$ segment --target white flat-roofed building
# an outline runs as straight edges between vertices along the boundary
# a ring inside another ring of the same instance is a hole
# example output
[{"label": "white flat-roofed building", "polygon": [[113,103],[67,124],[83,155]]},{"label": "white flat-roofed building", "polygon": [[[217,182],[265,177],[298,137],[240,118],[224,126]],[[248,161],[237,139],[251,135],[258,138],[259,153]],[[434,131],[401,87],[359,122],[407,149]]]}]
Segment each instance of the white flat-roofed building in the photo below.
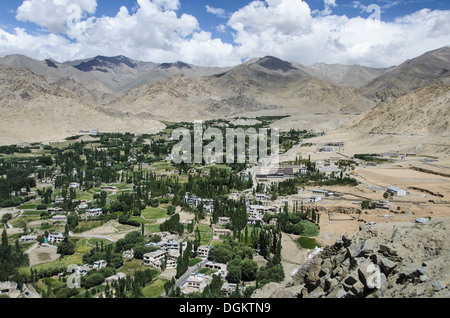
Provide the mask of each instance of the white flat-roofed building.
[{"label": "white flat-roofed building", "polygon": [[258,222],[261,222],[263,218],[263,214],[258,212],[249,212],[248,215],[248,224],[254,225],[255,224]]},{"label": "white flat-roofed building", "polygon": [[263,200],[268,200],[269,198],[268,196],[264,194],[256,193],[255,196],[256,200],[260,201]]},{"label": "white flat-roofed building", "polygon": [[311,196],[309,200],[310,203],[316,203],[320,201],[321,201],[321,197],[315,196]]},{"label": "white flat-roofed building", "polygon": [[219,222],[218,220],[219,225],[224,225],[230,222],[231,221],[230,217],[219,217]]},{"label": "white flat-roofed building", "polygon": [[208,257],[210,249],[210,247],[208,246],[199,246],[197,250],[197,255],[199,255],[201,257]]},{"label": "white flat-roofed building", "polygon": [[23,236],[19,238],[19,242],[22,243],[37,241],[37,236],[33,236],[29,235],[30,236]]},{"label": "white flat-roofed building", "polygon": [[125,279],[127,275],[124,273],[123,273],[120,272],[115,275],[109,277],[105,279],[105,283],[110,284],[113,282],[116,282],[120,280],[121,279]]},{"label": "white flat-roofed building", "polygon": [[155,266],[155,262],[159,261],[163,259],[167,253],[168,252],[163,250],[160,250],[148,253],[147,253],[143,255],[144,265],[151,266]]},{"label": "white flat-roofed building", "polygon": [[222,295],[229,296],[237,289],[237,284],[231,283],[224,283],[221,288],[221,291]]},{"label": "white flat-roofed building", "polygon": [[82,202],[74,209],[77,211],[84,210],[88,209],[88,204],[86,202]]},{"label": "white flat-roofed building", "polygon": [[103,210],[101,208],[97,208],[95,209],[90,209],[86,210],[86,217],[90,218],[94,217],[98,217],[102,215],[103,215]]},{"label": "white flat-roofed building", "polygon": [[94,267],[93,265],[89,265],[85,264],[86,265],[82,265],[75,268],[75,274],[79,276],[84,276],[90,271],[94,269]]},{"label": "white flat-roofed building", "polygon": [[222,279],[225,279],[228,273],[227,270],[227,265],[225,264],[208,261],[205,265],[205,269],[206,268],[214,270],[217,270],[218,273]]},{"label": "white flat-roofed building", "polygon": [[180,254],[180,251],[178,250],[172,249],[167,251],[167,256],[168,260],[175,260],[175,261],[179,258]]},{"label": "white flat-roofed building", "polygon": [[93,265],[95,269],[100,270],[102,268],[107,266],[107,262],[104,260],[100,260],[95,262],[94,263]]},{"label": "white flat-roofed building", "polygon": [[278,209],[277,208],[273,206],[263,205],[248,205],[247,208],[247,212],[250,213],[260,213],[264,215],[264,214],[269,213],[277,213],[278,211]]},{"label": "white flat-roofed building", "polygon": [[59,214],[63,212],[63,209],[61,208],[48,208],[47,211],[50,215],[55,214]]},{"label": "white flat-roofed building", "polygon": [[197,273],[195,274],[191,274],[189,278],[187,280],[185,284],[186,287],[201,289],[203,289],[206,285],[205,276],[206,275]]},{"label": "white flat-roofed building", "polygon": [[173,239],[169,239],[163,243],[164,248],[168,249],[177,249],[177,251],[180,247],[181,242],[177,240]]},{"label": "white flat-roofed building", "polygon": [[0,282],[0,294],[9,294],[13,293],[17,291],[18,285],[16,282],[12,282],[8,281],[6,282]]},{"label": "white flat-roofed building", "polygon": [[122,257],[130,259],[133,259],[134,257],[134,250],[132,249],[128,250],[127,250],[122,253]]},{"label": "white flat-roofed building", "polygon": [[52,215],[52,220],[56,222],[67,222],[67,216],[63,215],[54,215],[53,217]]},{"label": "white flat-roofed building", "polygon": [[65,238],[63,234],[64,233],[50,233],[47,239],[48,242],[54,244],[58,244],[62,242]]},{"label": "white flat-roofed building", "polygon": [[398,196],[402,196],[407,195],[407,191],[394,186],[391,186],[387,188],[386,192],[387,192],[392,195]]}]

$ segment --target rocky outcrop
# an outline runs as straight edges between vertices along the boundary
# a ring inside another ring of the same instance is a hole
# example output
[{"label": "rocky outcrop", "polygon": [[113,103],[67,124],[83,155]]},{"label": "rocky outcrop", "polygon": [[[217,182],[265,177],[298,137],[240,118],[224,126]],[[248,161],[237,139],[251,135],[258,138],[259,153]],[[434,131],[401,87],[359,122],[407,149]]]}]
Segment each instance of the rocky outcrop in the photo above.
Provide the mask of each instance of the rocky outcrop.
[{"label": "rocky outcrop", "polygon": [[[385,224],[381,227],[366,225],[360,225],[360,231],[351,238],[344,236],[331,246],[325,247],[321,253],[298,271],[295,283],[304,287],[297,295],[300,298],[354,298],[377,297],[447,297],[449,293],[447,288],[450,276],[448,269],[448,257],[450,253],[446,239],[448,232],[445,221],[432,221],[426,224],[398,224],[389,226]],[[416,250],[408,246],[407,242],[413,246],[416,241]],[[382,235],[379,230],[385,231]]]}]

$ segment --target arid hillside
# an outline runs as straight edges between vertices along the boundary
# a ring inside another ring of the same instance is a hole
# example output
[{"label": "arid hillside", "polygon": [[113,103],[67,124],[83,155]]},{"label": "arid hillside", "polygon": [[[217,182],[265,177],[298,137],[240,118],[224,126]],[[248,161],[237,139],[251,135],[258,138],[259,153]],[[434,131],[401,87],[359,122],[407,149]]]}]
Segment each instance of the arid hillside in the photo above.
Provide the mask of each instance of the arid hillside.
[{"label": "arid hillside", "polygon": [[[103,131],[156,132],[164,127],[161,121],[190,121],[201,119],[286,115],[290,117],[277,123],[280,129],[309,129],[334,134],[347,134],[349,143],[387,145],[394,142],[389,136],[417,136],[445,138],[448,134],[450,67],[450,47],[445,47],[425,54],[400,65],[383,69],[370,68],[358,65],[336,65],[316,64],[308,67],[269,56],[251,59],[239,65],[227,68],[199,67],[181,62],[159,64],[132,60],[123,56],[110,57],[100,56],[90,59],[60,63],[50,59],[37,61],[21,55],[11,55],[0,59],[0,112],[2,110],[0,144],[5,144],[60,139],[77,134],[79,130],[97,129]],[[421,147],[421,143],[415,143],[410,147]],[[384,138],[378,142],[373,138]]]},{"label": "arid hillside", "polygon": [[344,125],[344,128],[352,131],[369,133],[374,134],[388,134],[434,136],[440,136],[444,137],[450,135],[450,127],[449,123],[450,117],[450,86],[439,86],[435,85],[416,90],[390,102],[381,104],[365,114],[356,119],[355,122]]},{"label": "arid hillside", "polygon": [[159,131],[164,125],[146,116],[136,116],[118,112],[104,111],[97,107],[92,99],[80,98],[72,91],[68,89],[49,84],[44,77],[38,76],[26,69],[18,69],[0,65],[0,107],[1,115],[0,135],[2,144],[39,142],[64,138],[76,134],[81,130],[88,131],[95,129],[106,131],[129,131],[150,133]]}]

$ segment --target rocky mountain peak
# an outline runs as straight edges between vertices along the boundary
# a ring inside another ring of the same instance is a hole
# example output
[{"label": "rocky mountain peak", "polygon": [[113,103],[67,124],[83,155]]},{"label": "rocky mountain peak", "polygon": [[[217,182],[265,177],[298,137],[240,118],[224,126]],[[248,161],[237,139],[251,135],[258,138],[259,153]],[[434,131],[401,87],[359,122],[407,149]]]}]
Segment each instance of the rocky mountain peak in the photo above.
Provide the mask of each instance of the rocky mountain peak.
[{"label": "rocky mountain peak", "polygon": [[181,70],[182,69],[192,69],[192,67],[188,64],[184,62],[180,61],[178,61],[174,63],[163,63],[157,66],[159,67],[156,68],[165,69],[176,68]]},{"label": "rocky mountain peak", "polygon": [[108,69],[113,69],[117,67],[124,66],[124,65],[134,69],[138,66],[134,61],[124,56],[109,57],[103,56],[96,56],[95,58],[87,60],[82,61],[78,64],[72,66],[79,70],[85,72],[98,71],[106,73],[108,72]]},{"label": "rocky mountain peak", "polygon": [[292,64],[292,63],[284,61],[278,58],[271,56],[266,56],[258,61],[257,64],[267,69],[276,71],[280,70],[281,71],[286,72],[290,70],[298,70]]}]

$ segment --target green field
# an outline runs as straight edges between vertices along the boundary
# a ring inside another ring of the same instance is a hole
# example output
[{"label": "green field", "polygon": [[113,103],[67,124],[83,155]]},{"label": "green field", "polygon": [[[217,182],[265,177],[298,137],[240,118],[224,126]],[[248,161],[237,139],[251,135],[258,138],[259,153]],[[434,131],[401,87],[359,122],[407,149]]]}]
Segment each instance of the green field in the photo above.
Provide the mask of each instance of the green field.
[{"label": "green field", "polygon": [[24,211],[23,214],[25,216],[40,216],[40,214],[44,211],[31,210],[27,210],[29,211]]},{"label": "green field", "polygon": [[200,224],[198,227],[200,233],[201,239],[200,245],[209,245],[213,235],[212,230],[206,225]]},{"label": "green field", "polygon": [[167,214],[167,210],[159,208],[147,207],[147,208],[141,211],[141,215],[145,218],[151,220],[161,219],[165,218],[169,218],[171,217]]},{"label": "green field", "polygon": [[153,282],[145,287],[143,289],[144,298],[157,298],[165,292],[164,285],[166,282],[166,280],[157,279],[157,280]]},{"label": "green field", "polygon": [[153,224],[149,225],[145,225],[145,229],[151,233],[156,233],[160,232],[160,225],[158,224]]},{"label": "green field", "polygon": [[309,237],[313,237],[318,235],[319,233],[319,229],[317,225],[309,221],[305,220],[299,222],[301,223],[304,227],[303,237],[304,236]]}]

